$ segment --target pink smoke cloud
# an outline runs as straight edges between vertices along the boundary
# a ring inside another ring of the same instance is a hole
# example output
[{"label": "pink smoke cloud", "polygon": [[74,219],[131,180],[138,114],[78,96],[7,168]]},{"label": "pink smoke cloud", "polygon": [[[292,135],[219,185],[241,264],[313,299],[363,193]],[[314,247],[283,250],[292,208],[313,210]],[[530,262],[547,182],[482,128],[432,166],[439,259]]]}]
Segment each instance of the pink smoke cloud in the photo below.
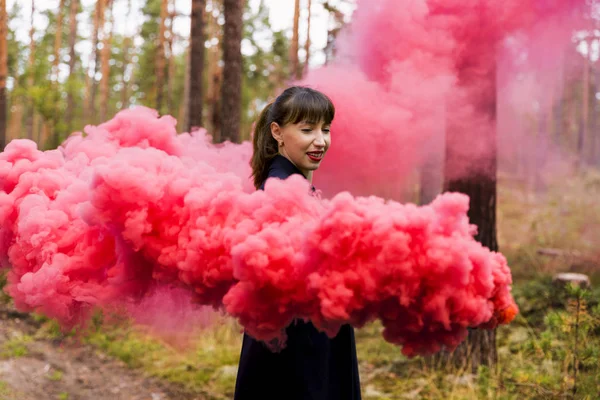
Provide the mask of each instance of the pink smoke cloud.
[{"label": "pink smoke cloud", "polygon": [[[550,87],[563,84],[560,78],[561,63],[575,28],[585,26],[585,1],[511,0],[410,0],[359,0],[348,29],[339,35],[337,61],[308,75],[301,83],[323,90],[334,100],[338,113],[332,128],[333,145],[330,156],[314,179],[330,195],[345,189],[360,195],[376,194],[388,198],[401,198],[402,188],[409,184],[411,175],[434,151],[439,152],[443,146],[432,146],[432,141],[441,141],[440,126],[453,133],[447,137],[447,145],[453,155],[446,165],[445,174],[451,180],[488,172],[489,160],[495,157],[498,141],[503,157],[513,159],[513,153],[520,150],[533,154],[539,153],[539,143],[523,141],[508,122],[500,122],[497,142],[492,132],[497,126],[491,111],[497,108],[501,116],[516,119],[510,110],[525,111],[539,101],[543,110],[551,108]],[[521,65],[517,74],[514,64],[524,57],[528,58],[527,65]],[[522,80],[523,71],[535,80]],[[520,49],[516,52],[506,51],[515,46]],[[554,89],[554,101],[559,96],[559,91]]]},{"label": "pink smoke cloud", "polygon": [[518,310],[510,294],[511,277],[505,259],[476,243],[466,215],[468,198],[459,194],[443,195],[427,207],[404,205],[374,197],[356,198],[344,192],[327,201],[309,194],[309,183],[297,175],[285,181],[268,181],[265,191],[247,191],[248,173],[229,173],[218,157],[245,152],[247,144],[218,148],[204,160],[197,156],[213,149],[202,133],[177,135],[171,117],[157,118],[156,113],[142,108],[120,112],[113,120],[71,138],[60,149],[41,153],[27,140],[12,141],[0,157],[1,203],[1,250],[9,267],[7,291],[20,309],[38,311],[59,320],[66,327],[86,323],[93,308],[128,309],[139,321],[152,324],[144,307],[131,307],[139,301],[151,308],[170,286],[176,290],[170,298],[174,307],[187,297],[177,290],[187,290],[197,303],[213,306],[238,319],[250,334],[265,341],[282,337],[284,328],[295,318],[311,319],[318,328],[333,336],[345,322],[360,326],[377,318],[384,322],[386,340],[403,345],[404,354],[411,355],[436,351],[443,345],[453,347],[464,337],[467,327],[487,327],[509,322]]},{"label": "pink smoke cloud", "polygon": [[[332,149],[316,177],[316,185],[332,198],[328,201],[308,195],[308,184],[300,179],[268,182],[265,192],[254,192],[249,177],[250,143],[214,146],[205,131],[176,135],[174,119],[143,108],[121,112],[110,121],[71,136],[58,150],[40,152],[30,140],[13,141],[0,156],[0,263],[9,270],[7,290],[21,310],[36,310],[59,320],[66,328],[85,322],[94,308],[119,309],[122,305],[141,322],[153,325],[151,309],[167,314],[193,297],[195,302],[216,307],[237,318],[253,336],[265,340],[281,336],[283,328],[295,318],[311,319],[317,327],[333,336],[344,322],[359,326],[376,319],[382,320],[386,340],[401,345],[408,356],[457,345],[469,327],[490,327],[510,321],[518,310],[510,294],[511,276],[504,258],[474,242],[467,216],[468,198],[450,193],[421,208],[372,197],[352,197],[349,193],[399,199],[408,178],[427,155],[431,141],[444,125],[456,132],[449,144],[458,157],[446,172],[449,177],[467,176],[480,169],[497,149],[487,133],[495,127],[489,111],[496,84],[500,98],[499,111],[511,115],[537,99],[546,110],[553,102],[544,100],[546,83],[555,81],[560,55],[581,18],[579,1],[424,1],[360,0],[350,29],[340,38],[340,62],[310,73],[304,82],[327,92],[337,106]],[[174,325],[195,315],[193,309],[172,321]],[[515,121],[502,125],[509,131],[520,125]],[[498,82],[489,79],[498,71]]]}]

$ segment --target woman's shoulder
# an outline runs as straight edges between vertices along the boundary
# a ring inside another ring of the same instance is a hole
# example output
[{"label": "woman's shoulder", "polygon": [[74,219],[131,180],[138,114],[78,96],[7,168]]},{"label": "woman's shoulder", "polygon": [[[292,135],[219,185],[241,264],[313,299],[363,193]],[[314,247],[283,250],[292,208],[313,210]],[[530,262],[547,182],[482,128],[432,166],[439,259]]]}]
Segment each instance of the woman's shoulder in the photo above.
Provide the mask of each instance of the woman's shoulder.
[{"label": "woman's shoulder", "polygon": [[283,156],[278,154],[273,159],[271,162],[270,167],[269,173],[282,174],[289,176],[295,174],[301,174],[301,171],[287,158]]},{"label": "woman's shoulder", "polygon": [[[267,176],[267,179],[272,178],[285,179],[292,175],[297,174],[303,175],[302,174],[293,163],[283,156],[278,155],[273,158],[270,164]],[[264,189],[265,182],[263,182],[260,188]]]}]

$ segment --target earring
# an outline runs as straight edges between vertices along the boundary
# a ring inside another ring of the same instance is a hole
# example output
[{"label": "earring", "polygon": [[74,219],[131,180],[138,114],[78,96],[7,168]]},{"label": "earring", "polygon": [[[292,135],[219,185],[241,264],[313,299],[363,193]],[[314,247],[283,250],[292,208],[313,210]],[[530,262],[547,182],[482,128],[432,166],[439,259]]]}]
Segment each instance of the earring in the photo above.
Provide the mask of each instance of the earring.
[{"label": "earring", "polygon": [[283,145],[283,141],[279,141],[278,143],[279,147],[283,147],[284,143]]}]

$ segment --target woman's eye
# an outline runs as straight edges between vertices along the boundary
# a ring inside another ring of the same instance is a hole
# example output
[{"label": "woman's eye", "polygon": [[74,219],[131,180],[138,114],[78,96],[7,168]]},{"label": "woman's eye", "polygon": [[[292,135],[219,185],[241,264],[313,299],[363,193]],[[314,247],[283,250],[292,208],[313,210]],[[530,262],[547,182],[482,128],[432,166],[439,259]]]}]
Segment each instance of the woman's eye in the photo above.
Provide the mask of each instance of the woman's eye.
[{"label": "woman's eye", "polygon": [[330,129],[323,129],[323,132],[328,133],[330,133]]},{"label": "woman's eye", "polygon": [[301,132],[310,133],[312,130],[313,129],[305,128],[301,130],[303,131]]}]

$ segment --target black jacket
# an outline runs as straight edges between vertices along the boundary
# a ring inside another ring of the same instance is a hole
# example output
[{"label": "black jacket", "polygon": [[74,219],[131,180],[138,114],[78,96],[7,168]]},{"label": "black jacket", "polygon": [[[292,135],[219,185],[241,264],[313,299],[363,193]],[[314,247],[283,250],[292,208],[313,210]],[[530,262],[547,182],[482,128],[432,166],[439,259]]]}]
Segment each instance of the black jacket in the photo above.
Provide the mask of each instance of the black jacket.
[{"label": "black jacket", "polygon": [[[337,336],[331,339],[314,327],[312,323],[295,320],[286,330],[288,338],[286,347],[280,353],[273,353],[261,342],[254,339],[248,335],[244,334],[236,385],[234,400],[361,400],[361,395],[354,332],[350,325],[343,326]],[[268,177],[285,179],[291,175],[302,173],[284,156],[276,156],[270,166]]]}]

